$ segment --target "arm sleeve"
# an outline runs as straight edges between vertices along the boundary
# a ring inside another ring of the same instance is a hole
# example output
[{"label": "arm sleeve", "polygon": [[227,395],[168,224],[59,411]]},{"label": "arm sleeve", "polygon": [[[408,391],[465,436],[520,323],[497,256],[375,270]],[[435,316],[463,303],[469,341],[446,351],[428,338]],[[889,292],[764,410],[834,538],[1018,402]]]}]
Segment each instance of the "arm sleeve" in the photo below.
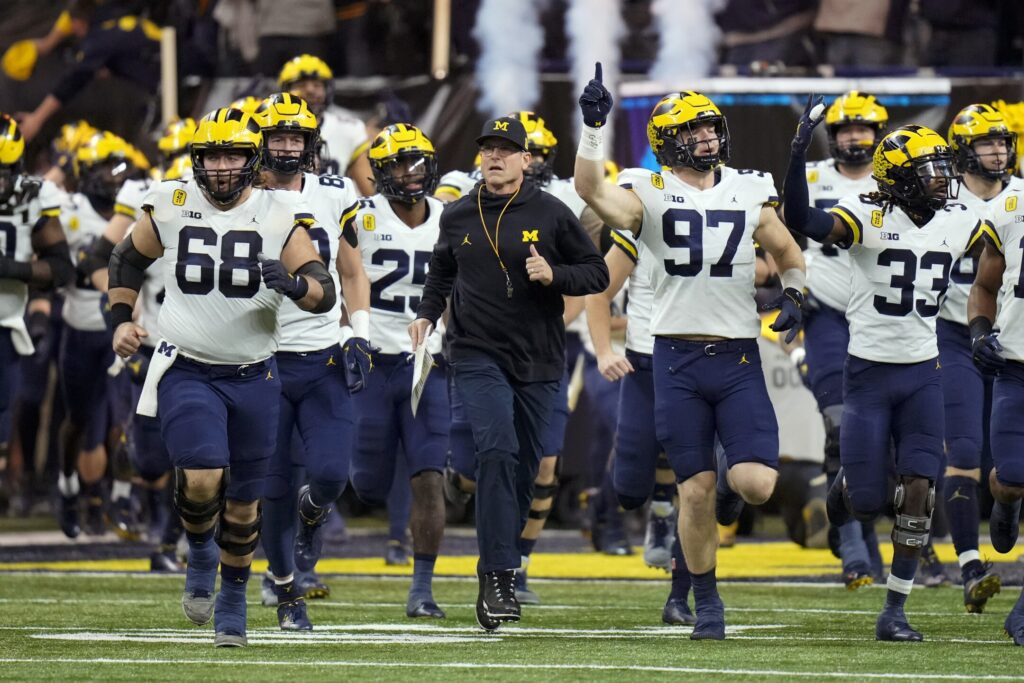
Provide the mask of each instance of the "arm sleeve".
[{"label": "arm sleeve", "polygon": [[609,286],[609,274],[606,263],[595,247],[579,221],[569,210],[565,210],[560,218],[557,245],[563,263],[552,266],[553,277],[551,286],[564,295],[577,296],[602,292]]},{"label": "arm sleeve", "polygon": [[447,222],[442,214],[438,241],[434,247],[429,266],[420,304],[417,309],[417,318],[427,319],[435,324],[446,308],[446,299],[451,293],[457,272],[457,266],[448,237]]},{"label": "arm sleeve", "polygon": [[806,161],[803,154],[791,156],[785,182],[785,201],[783,212],[787,228],[822,243],[830,235],[834,223],[832,217],[824,211],[809,206],[809,193],[806,176]]}]

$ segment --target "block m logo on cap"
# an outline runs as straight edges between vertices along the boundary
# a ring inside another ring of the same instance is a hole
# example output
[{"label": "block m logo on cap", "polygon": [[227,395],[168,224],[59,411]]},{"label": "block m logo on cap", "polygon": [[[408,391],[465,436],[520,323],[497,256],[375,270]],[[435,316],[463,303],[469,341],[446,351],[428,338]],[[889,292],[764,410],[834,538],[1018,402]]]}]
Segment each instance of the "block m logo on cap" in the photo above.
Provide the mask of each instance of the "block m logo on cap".
[{"label": "block m logo on cap", "polygon": [[509,121],[502,121],[498,120],[494,122],[494,126],[493,131],[501,131],[508,132],[509,125]]}]

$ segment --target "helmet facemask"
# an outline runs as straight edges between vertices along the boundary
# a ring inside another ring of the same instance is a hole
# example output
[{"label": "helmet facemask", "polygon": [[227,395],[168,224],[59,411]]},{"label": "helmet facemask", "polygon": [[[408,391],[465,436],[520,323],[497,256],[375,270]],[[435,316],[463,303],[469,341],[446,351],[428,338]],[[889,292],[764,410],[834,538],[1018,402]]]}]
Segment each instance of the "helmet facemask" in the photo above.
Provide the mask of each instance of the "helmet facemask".
[{"label": "helmet facemask", "polygon": [[[255,149],[230,146],[192,147],[193,174],[196,182],[211,202],[222,208],[228,208],[234,204],[246,188],[253,184],[259,167],[260,156]],[[243,153],[248,157],[242,167],[233,169],[206,169],[204,157],[207,151]]]},{"label": "helmet facemask", "polygon": [[[1008,132],[995,132],[968,139],[960,137],[956,140],[956,162],[958,170],[962,173],[968,173],[992,180],[1005,180],[1011,175],[1016,167],[1015,134]],[[1005,162],[1000,169],[988,169],[983,162],[982,156],[991,156],[997,153],[979,154],[975,148],[976,144],[984,140],[997,140],[1000,139],[1005,140]]]},{"label": "helmet facemask", "polygon": [[[700,118],[681,124],[655,130],[655,137],[661,141],[660,149],[655,150],[655,157],[660,165],[670,167],[689,167],[701,172],[706,172],[727,163],[730,157],[730,137],[725,116],[713,115]],[[697,129],[709,123],[714,125],[715,137],[704,140],[697,140]],[[716,138],[718,143],[717,153],[709,154],[710,142]]]},{"label": "helmet facemask", "polygon": [[880,190],[894,197],[897,203],[917,211],[924,210],[937,211],[943,208],[947,202],[958,197],[961,179],[951,154],[933,154],[914,159],[907,164],[890,170],[889,177],[897,182],[891,185],[879,183]]},{"label": "helmet facemask", "polygon": [[[872,163],[872,156],[876,147],[885,133],[885,125],[880,123],[857,121],[844,121],[826,127],[830,154],[838,163],[853,166],[863,166]],[[874,129],[874,137],[872,141],[853,141],[845,147],[840,147],[837,141],[838,134],[843,127],[852,125],[861,125]]]},{"label": "helmet facemask", "polygon": [[79,191],[100,207],[107,208],[112,208],[119,190],[124,182],[132,173],[134,167],[127,159],[119,157],[111,157],[89,164],[80,164],[79,173]]},{"label": "helmet facemask", "polygon": [[[293,175],[303,172],[314,172],[317,167],[317,157],[321,142],[319,134],[315,131],[284,126],[284,127],[263,128],[263,145],[261,151],[261,162],[264,169],[284,175]],[[302,150],[272,150],[270,144],[271,139],[277,133],[289,133],[302,135],[304,142]]]},{"label": "helmet facemask", "polygon": [[412,152],[403,152],[380,161],[375,161],[371,163],[378,191],[388,199],[407,204],[414,204],[433,192],[438,182],[437,161],[435,155],[417,151]]},{"label": "helmet facemask", "polygon": [[18,177],[22,174],[23,168],[23,162],[20,160],[14,164],[6,165],[0,165],[0,205],[5,205],[12,197],[16,191]]},{"label": "helmet facemask", "polygon": [[557,149],[553,147],[541,147],[536,145],[530,144],[528,150],[532,156],[532,160],[529,166],[524,173],[524,176],[530,179],[538,185],[543,187],[548,185],[554,177],[554,161]]}]

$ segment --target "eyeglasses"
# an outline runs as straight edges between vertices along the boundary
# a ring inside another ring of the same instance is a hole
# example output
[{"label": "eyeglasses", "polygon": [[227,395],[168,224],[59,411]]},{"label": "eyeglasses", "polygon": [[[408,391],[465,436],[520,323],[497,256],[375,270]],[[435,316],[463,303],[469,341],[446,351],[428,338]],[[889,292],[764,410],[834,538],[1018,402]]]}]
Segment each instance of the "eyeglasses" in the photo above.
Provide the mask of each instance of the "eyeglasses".
[{"label": "eyeglasses", "polygon": [[485,144],[480,146],[479,151],[482,156],[496,156],[503,158],[515,153],[523,151],[514,147],[506,145],[490,144]]}]

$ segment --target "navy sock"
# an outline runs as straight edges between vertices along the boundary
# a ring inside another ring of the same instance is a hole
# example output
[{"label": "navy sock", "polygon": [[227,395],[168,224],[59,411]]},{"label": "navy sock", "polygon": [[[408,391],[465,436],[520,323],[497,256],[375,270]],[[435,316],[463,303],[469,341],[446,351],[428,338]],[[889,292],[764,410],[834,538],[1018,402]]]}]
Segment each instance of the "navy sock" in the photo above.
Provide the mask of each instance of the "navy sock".
[{"label": "navy sock", "polygon": [[220,572],[221,576],[221,594],[226,592],[233,596],[238,596],[240,593],[243,603],[251,569],[251,564],[244,567],[236,567],[222,563]]},{"label": "navy sock", "polygon": [[250,573],[251,566],[237,567],[221,564],[221,588],[216,599],[214,615],[214,628],[217,633],[223,633],[246,634],[246,588]]},{"label": "navy sock", "polygon": [[[920,550],[912,551],[906,548],[896,547],[890,571],[889,589],[886,598],[886,608],[895,608],[902,609],[906,601],[917,570],[920,556]],[[894,590],[893,586],[900,583],[904,590]]]},{"label": "navy sock", "polygon": [[538,539],[529,539],[521,537],[519,539],[519,545],[520,555],[528,557],[532,554]]},{"label": "navy sock", "polygon": [[409,595],[417,595],[428,596],[432,595],[432,581],[437,555],[435,554],[415,553],[414,558],[413,577]]},{"label": "navy sock", "polygon": [[203,591],[212,594],[216,579],[216,571],[219,558],[219,549],[213,539],[214,535],[214,528],[212,527],[204,532],[185,532],[189,545],[189,553],[186,576],[185,591]]},{"label": "navy sock", "polygon": [[702,574],[695,574],[691,573],[692,586],[695,600],[695,604],[699,609],[703,606],[720,605],[720,602],[717,591],[717,581],[714,567],[710,570]]},{"label": "navy sock", "polygon": [[[952,476],[945,479],[943,493],[950,530],[956,551],[958,556],[967,551],[977,551],[979,546],[979,528],[980,516],[977,497],[978,483],[969,477]],[[965,578],[970,575],[968,571],[981,568],[980,560],[972,560],[961,567]]]},{"label": "navy sock", "polygon": [[685,560],[678,535],[672,545],[672,563],[670,600],[676,600],[687,601],[691,586],[691,576],[689,571],[685,564]]}]

